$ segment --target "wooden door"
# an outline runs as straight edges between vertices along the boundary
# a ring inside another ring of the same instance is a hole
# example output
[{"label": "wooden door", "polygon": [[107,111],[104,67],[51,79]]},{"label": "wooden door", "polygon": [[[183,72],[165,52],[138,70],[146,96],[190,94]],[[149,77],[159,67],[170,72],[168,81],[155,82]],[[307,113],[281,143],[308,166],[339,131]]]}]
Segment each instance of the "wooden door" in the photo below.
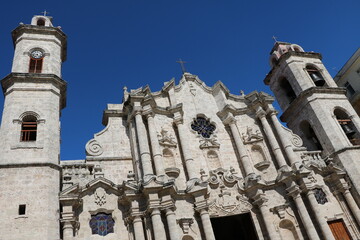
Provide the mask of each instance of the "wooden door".
[{"label": "wooden door", "polygon": [[336,220],[328,222],[330,228],[336,240],[351,240],[351,238],[342,219],[337,219],[339,220]]}]

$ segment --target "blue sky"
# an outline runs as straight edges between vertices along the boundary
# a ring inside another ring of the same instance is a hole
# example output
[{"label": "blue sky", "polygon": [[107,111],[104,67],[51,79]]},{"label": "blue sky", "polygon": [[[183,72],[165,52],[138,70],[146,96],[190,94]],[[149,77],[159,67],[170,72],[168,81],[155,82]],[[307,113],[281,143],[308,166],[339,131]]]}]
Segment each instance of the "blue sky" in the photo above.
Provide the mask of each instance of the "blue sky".
[{"label": "blue sky", "polygon": [[[270,92],[267,86],[263,85],[263,79],[270,69],[268,64],[269,54],[274,42],[271,36],[276,36],[278,40],[300,44],[306,50],[323,53],[323,62],[333,77],[337,72],[359,46],[359,17],[360,1],[321,1],[288,1],[184,0],[180,1],[168,0],[148,0],[86,1],[28,1],[20,0],[3,2],[0,11],[0,72],[1,78],[10,73],[13,55],[13,49],[10,32],[21,22],[29,24],[33,15],[39,14],[46,9],[54,19],[54,26],[61,26],[63,31],[68,35],[68,59],[63,65],[63,79],[68,82],[67,107],[63,110],[61,119],[62,133],[61,160],[85,158],[85,144],[97,132],[103,129],[101,123],[102,113],[108,103],[120,103],[122,98],[122,87],[137,88],[148,84],[153,91],[159,90],[164,82],[174,77],[178,80],[181,76],[181,68],[175,61],[180,58],[187,61],[186,67],[189,72],[197,75],[211,87],[218,80],[222,80],[232,93],[238,94],[241,89],[248,93],[254,90]],[[0,97],[0,107],[4,98]]]}]

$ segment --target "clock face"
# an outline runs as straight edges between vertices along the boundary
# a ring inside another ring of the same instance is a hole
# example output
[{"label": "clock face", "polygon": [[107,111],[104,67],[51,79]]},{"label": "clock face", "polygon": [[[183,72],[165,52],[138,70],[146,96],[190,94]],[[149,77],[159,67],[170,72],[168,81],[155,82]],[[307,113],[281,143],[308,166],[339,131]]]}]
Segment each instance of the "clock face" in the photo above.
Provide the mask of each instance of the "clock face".
[{"label": "clock face", "polygon": [[31,57],[35,59],[39,59],[43,57],[43,52],[39,50],[33,50],[35,51],[31,52]]}]

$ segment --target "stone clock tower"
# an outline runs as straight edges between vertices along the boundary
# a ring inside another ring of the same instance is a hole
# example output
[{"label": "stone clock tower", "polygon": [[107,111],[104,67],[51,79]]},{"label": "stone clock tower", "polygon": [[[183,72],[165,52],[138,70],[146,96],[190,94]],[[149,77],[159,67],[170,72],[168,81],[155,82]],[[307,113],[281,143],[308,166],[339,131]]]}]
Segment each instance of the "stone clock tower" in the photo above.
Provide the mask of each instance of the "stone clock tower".
[{"label": "stone clock tower", "polygon": [[21,24],[12,33],[13,42],[15,49],[13,64],[11,73],[1,80],[5,100],[0,133],[0,175],[1,179],[0,192],[0,206],[7,206],[6,211],[2,210],[0,224],[1,239],[27,239],[28,233],[32,231],[32,239],[46,240],[53,239],[60,239],[59,228],[59,203],[58,194],[60,187],[60,168],[59,164],[60,144],[60,114],[66,103],[66,82],[61,79],[61,65],[66,59],[66,35],[57,27],[53,27],[51,16],[34,16],[30,25]]}]

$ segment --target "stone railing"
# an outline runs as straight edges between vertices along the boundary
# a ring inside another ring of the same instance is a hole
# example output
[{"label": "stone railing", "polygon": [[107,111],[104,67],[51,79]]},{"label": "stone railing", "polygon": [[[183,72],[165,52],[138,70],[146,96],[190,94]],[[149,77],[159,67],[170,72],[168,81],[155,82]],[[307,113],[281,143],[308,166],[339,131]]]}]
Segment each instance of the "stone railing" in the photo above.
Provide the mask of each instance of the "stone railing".
[{"label": "stone railing", "polygon": [[301,153],[301,158],[302,158],[304,163],[307,164],[314,164],[320,167],[325,167],[326,165],[325,160],[322,156],[322,151],[318,150],[316,151],[305,151]]},{"label": "stone railing", "polygon": [[102,170],[100,166],[92,164],[89,164],[83,161],[79,161],[79,163],[74,163],[74,161],[70,162],[66,163],[62,163],[61,165],[63,170],[62,172],[62,176],[63,184],[62,189],[65,189],[73,185],[78,183],[81,185],[83,185],[95,178],[99,176],[103,176]]}]

